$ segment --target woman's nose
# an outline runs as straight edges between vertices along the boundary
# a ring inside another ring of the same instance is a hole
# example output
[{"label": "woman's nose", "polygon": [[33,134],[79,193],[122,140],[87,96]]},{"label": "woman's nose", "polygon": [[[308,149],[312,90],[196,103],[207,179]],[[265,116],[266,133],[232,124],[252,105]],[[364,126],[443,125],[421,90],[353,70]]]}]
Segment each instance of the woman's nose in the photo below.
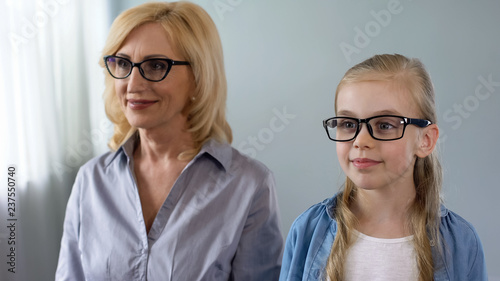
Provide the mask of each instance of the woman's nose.
[{"label": "woman's nose", "polygon": [[128,83],[127,88],[129,93],[132,92],[132,93],[137,92],[144,90],[145,86],[146,85],[148,81],[142,76],[138,67],[135,67],[131,69],[133,70],[132,71],[128,78],[127,76]]}]

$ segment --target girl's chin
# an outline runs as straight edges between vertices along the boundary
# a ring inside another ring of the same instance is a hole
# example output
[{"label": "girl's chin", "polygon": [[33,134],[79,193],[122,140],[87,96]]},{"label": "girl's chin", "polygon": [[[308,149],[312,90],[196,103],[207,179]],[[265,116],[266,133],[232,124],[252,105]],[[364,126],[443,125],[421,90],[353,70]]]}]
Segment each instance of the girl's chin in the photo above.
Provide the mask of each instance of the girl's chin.
[{"label": "girl's chin", "polygon": [[376,184],[374,184],[374,180],[364,179],[363,180],[350,178],[351,180],[355,185],[358,189],[370,191],[368,190],[375,190],[379,188],[380,188],[380,186]]},{"label": "girl's chin", "polygon": [[359,190],[370,191],[378,189],[376,188],[378,187],[370,186],[362,186],[356,185]]}]

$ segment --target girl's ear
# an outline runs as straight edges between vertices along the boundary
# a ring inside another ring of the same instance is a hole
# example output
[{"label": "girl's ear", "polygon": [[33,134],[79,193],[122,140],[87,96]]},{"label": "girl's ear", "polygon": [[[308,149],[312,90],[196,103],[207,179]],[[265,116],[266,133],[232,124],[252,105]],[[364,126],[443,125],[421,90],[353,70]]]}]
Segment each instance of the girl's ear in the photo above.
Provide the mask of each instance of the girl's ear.
[{"label": "girl's ear", "polygon": [[421,136],[419,146],[417,149],[416,155],[420,158],[424,158],[432,153],[435,147],[439,137],[439,129],[437,125],[436,124],[432,124],[427,127],[423,129],[423,133]]}]

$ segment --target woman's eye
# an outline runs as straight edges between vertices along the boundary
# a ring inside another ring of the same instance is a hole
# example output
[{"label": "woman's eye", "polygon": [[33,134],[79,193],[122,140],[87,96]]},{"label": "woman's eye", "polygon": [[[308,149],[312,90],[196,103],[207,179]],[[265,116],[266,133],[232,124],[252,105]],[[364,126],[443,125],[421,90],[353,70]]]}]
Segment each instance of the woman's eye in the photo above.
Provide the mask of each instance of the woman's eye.
[{"label": "woman's eye", "polygon": [[165,71],[167,68],[166,64],[162,61],[150,61],[148,64],[148,69],[152,71]]},{"label": "woman's eye", "polygon": [[123,68],[128,68],[130,67],[130,63],[127,61],[122,59],[118,59],[116,63],[118,67]]}]

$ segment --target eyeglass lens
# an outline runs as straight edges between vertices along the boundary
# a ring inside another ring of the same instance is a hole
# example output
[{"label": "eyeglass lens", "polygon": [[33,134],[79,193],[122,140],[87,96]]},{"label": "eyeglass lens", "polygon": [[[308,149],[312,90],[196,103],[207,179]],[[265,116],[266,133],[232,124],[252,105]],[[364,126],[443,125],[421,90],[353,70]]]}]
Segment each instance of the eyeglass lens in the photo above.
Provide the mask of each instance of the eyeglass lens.
[{"label": "eyeglass lens", "polygon": [[[405,124],[404,118],[388,116],[383,116],[368,120],[370,135],[377,139],[388,140],[401,138],[404,132]],[[341,141],[351,140],[355,137],[360,125],[358,120],[349,118],[335,117],[327,121],[327,130],[330,138]]]}]

